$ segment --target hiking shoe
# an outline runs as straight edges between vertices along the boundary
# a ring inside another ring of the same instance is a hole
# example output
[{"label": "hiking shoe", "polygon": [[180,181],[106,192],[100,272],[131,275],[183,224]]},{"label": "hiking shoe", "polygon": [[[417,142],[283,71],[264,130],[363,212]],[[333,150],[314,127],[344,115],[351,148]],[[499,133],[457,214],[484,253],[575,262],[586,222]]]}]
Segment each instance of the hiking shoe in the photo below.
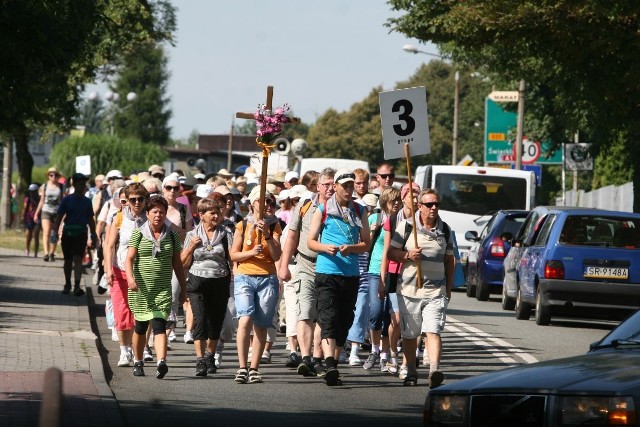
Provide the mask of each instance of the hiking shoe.
[{"label": "hiking shoe", "polygon": [[194,342],[193,335],[191,331],[186,331],[183,338],[185,343],[188,344],[193,344]]},{"label": "hiking shoe", "polygon": [[325,381],[328,386],[334,386],[341,385],[339,380],[339,372],[336,368],[330,367],[326,370],[326,372],[324,378]]},{"label": "hiking shoe", "polygon": [[63,287],[62,294],[68,295],[66,294],[70,294],[71,288],[71,286],[70,285],[66,285]]},{"label": "hiking shoe", "polygon": [[406,386],[416,386],[418,382],[418,379],[416,374],[408,374],[404,380],[403,381],[403,385]]},{"label": "hiking shoe", "polygon": [[380,361],[380,369],[382,373],[387,373],[389,372],[388,363],[388,359],[386,358],[381,358]]},{"label": "hiking shoe", "polygon": [[400,368],[399,373],[399,378],[403,380],[407,377],[408,373],[408,370],[406,365],[402,365]]},{"label": "hiking shoe", "polygon": [[266,351],[262,353],[261,359],[261,363],[264,364],[270,364],[271,362],[271,356],[270,352]]},{"label": "hiking shoe", "polygon": [[433,389],[441,385],[444,379],[444,376],[442,372],[438,371],[434,371],[429,374],[429,389]]},{"label": "hiking shoe", "polygon": [[126,353],[121,353],[119,360],[117,364],[118,367],[129,367],[130,365],[130,361],[129,354],[128,352]]},{"label": "hiking shoe", "polygon": [[378,359],[379,355],[378,353],[370,353],[370,354],[365,362],[364,361],[363,367],[365,370],[369,370],[373,368],[375,365]]},{"label": "hiking shoe", "polygon": [[248,382],[251,383],[261,383],[264,381],[263,380],[258,370],[252,369],[249,371],[248,378]]},{"label": "hiking shoe", "polygon": [[316,375],[320,377],[324,377],[326,370],[326,368],[322,362],[322,360],[315,360],[313,361],[312,362],[312,372],[315,372]]},{"label": "hiking shoe", "polygon": [[158,364],[157,366],[156,377],[158,379],[162,379],[166,375],[168,371],[168,367],[165,361],[161,360]]},{"label": "hiking shoe", "polygon": [[297,372],[298,374],[303,376],[304,377],[313,377],[317,375],[317,374],[314,368],[311,364],[312,363],[307,363],[303,362],[299,364],[297,368]]},{"label": "hiking shoe", "polygon": [[197,376],[202,377],[207,376],[208,371],[207,367],[207,363],[205,359],[204,358],[200,358],[198,359],[197,359],[195,376]]},{"label": "hiking shoe", "polygon": [[135,362],[134,364],[133,371],[133,375],[137,377],[144,376],[145,376],[144,369],[144,363],[142,362]]},{"label": "hiking shoe", "polygon": [[217,367],[215,361],[215,356],[210,353],[205,356],[205,361],[207,369],[207,372],[213,374],[217,372]]},{"label": "hiking shoe", "polygon": [[357,356],[354,357],[350,356],[348,360],[349,361],[349,365],[353,367],[362,366],[363,364],[362,360]]},{"label": "hiking shoe", "polygon": [[146,346],[143,353],[143,357],[144,361],[153,361],[153,357],[151,349],[147,346]]},{"label": "hiking shoe", "polygon": [[81,288],[78,286],[74,288],[74,292],[73,292],[75,296],[81,296],[85,295],[85,291]]},{"label": "hiking shoe", "polygon": [[297,368],[301,362],[300,356],[298,356],[298,354],[294,352],[292,352],[288,357],[285,366],[288,368]]},{"label": "hiking shoe", "polygon": [[236,375],[234,381],[238,384],[246,384],[248,379],[248,373],[247,369],[239,369],[236,373]]}]

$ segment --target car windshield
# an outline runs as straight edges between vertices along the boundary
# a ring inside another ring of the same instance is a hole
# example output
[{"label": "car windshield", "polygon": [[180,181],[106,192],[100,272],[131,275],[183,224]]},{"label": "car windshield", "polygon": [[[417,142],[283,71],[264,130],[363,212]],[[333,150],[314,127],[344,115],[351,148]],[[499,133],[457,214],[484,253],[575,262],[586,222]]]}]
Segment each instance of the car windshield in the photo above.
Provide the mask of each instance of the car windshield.
[{"label": "car windshield", "polygon": [[514,179],[510,177],[484,176],[445,174],[436,175],[435,188],[439,189],[441,197],[441,204],[440,209],[450,211],[481,215],[502,209],[526,209],[527,182],[523,179]]},{"label": "car windshield", "polygon": [[601,246],[627,248],[640,248],[640,220],[633,218],[598,216],[574,215],[567,218],[564,224],[559,240],[560,243],[584,246]]},{"label": "car windshield", "polygon": [[640,311],[637,311],[628,318],[606,336],[595,348],[610,347],[616,347],[623,344],[632,343],[640,344]]}]

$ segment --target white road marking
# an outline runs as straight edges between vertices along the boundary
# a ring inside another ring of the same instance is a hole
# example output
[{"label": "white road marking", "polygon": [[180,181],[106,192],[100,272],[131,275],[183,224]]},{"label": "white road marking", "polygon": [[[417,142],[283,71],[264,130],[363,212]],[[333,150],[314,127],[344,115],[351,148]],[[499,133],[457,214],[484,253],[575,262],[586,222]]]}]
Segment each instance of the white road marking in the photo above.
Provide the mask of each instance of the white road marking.
[{"label": "white road marking", "polygon": [[514,356],[520,358],[526,363],[534,363],[539,361],[534,356],[500,338],[495,337],[479,329],[455,319],[447,315],[447,324],[444,329],[449,331],[475,344],[488,350],[493,355],[505,363],[511,365],[517,364],[516,360],[509,356]]}]

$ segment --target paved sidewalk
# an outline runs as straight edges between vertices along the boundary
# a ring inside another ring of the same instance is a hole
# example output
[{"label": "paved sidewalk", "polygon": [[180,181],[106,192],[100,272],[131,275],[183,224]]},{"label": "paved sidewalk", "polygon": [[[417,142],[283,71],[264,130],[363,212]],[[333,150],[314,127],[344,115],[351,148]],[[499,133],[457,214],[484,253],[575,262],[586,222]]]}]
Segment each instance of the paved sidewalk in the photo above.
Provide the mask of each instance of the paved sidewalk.
[{"label": "paved sidewalk", "polygon": [[27,257],[19,252],[0,248],[0,426],[10,427],[37,426],[44,387],[44,372],[50,367],[58,367],[63,373],[63,426],[115,426],[124,425],[118,404],[105,379],[103,367],[98,348],[98,339],[92,331],[87,300],[92,298],[91,279],[92,274],[84,275],[82,285],[87,291],[86,296],[63,295],[61,291],[64,281],[61,257],[52,263],[45,263],[42,258]]}]

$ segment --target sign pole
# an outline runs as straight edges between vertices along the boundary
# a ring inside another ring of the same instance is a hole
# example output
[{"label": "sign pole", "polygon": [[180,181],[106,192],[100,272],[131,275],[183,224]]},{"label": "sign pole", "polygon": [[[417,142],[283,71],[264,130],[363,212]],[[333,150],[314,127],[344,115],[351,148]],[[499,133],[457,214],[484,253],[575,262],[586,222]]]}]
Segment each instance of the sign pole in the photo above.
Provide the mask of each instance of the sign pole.
[{"label": "sign pole", "polygon": [[[416,222],[415,213],[415,204],[413,203],[414,197],[411,173],[410,150],[409,143],[405,143],[405,152],[407,167],[407,172],[410,196],[412,201],[411,206],[411,211],[412,217],[414,222]],[[421,259],[416,262],[417,272],[417,285],[418,289],[422,289],[422,280],[421,263]],[[414,224],[412,232],[413,236],[414,243],[414,247],[418,249],[417,232],[417,224]]]}]

